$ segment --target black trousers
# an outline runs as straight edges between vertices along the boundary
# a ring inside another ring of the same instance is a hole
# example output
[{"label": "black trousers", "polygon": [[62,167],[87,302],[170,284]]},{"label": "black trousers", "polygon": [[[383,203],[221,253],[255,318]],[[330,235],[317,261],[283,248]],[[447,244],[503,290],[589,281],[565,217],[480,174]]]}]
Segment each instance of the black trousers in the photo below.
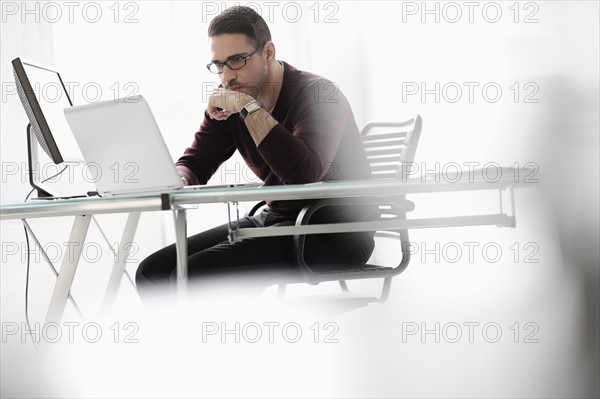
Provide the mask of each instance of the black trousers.
[{"label": "black trousers", "polygon": [[[270,285],[278,283],[281,279],[302,278],[293,260],[293,236],[247,238],[231,243],[227,240],[228,226],[224,224],[188,238],[188,274],[191,288],[199,284],[198,289],[208,288],[212,285],[227,282],[265,288]],[[321,234],[307,235],[304,256],[307,264],[314,270],[332,270],[343,268],[362,266],[367,262],[374,248],[374,241],[371,233],[355,233]],[[158,251],[142,261],[136,273],[136,284],[142,300],[150,299],[157,287],[174,293],[176,278],[176,248],[174,244]],[[297,215],[284,215],[267,209],[257,215],[240,219],[238,228],[244,228],[293,225]],[[338,222],[344,218],[343,213],[329,212],[315,213],[311,223],[325,223]]]}]

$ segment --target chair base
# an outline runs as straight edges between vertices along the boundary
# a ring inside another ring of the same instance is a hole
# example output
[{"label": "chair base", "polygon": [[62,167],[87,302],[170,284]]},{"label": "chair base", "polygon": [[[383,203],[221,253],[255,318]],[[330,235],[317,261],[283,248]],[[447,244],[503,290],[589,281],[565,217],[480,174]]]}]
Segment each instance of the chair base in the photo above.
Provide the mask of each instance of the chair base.
[{"label": "chair base", "polygon": [[[364,302],[364,304],[356,307],[366,306],[371,303],[378,303],[382,304],[388,301],[391,288],[392,277],[386,277],[384,280],[380,298],[372,297],[352,297],[349,291],[346,280],[340,280],[339,284],[343,294],[341,297],[339,296],[330,297],[325,300],[328,302],[337,303],[339,300],[342,303],[359,303]],[[278,285],[277,295],[277,299],[289,301],[285,296],[287,285],[285,282]],[[318,297],[310,297],[301,299],[308,302],[316,302],[323,301],[323,298],[319,299]]]},{"label": "chair base", "polygon": [[314,307],[314,310],[321,316],[331,317],[350,312],[357,309],[366,307],[373,303],[378,303],[379,299],[375,297],[355,297],[351,295],[335,296],[331,295],[327,296],[320,295],[312,297],[292,298],[285,299],[285,304],[295,307],[309,308]]}]

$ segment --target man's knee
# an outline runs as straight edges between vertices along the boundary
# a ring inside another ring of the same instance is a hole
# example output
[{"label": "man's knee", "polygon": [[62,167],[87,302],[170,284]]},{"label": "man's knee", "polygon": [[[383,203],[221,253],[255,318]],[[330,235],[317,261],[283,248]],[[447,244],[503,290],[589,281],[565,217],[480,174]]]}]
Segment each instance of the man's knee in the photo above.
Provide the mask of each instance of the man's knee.
[{"label": "man's knee", "polygon": [[158,282],[163,279],[168,280],[170,273],[175,267],[175,262],[169,262],[160,251],[159,251],[144,259],[137,268],[135,278],[137,286],[153,282]]},{"label": "man's knee", "polygon": [[144,285],[149,280],[147,275],[148,271],[148,261],[147,263],[148,258],[145,258],[139,265],[137,269],[135,274],[135,278],[136,286]]},{"label": "man's knee", "polygon": [[367,262],[373,251],[374,247],[374,239],[367,233],[340,233],[334,234],[324,235],[320,237],[316,236],[307,240],[304,252],[304,258],[308,265],[318,270],[342,268],[362,266]]},{"label": "man's knee", "polygon": [[146,274],[147,273],[146,260],[143,260],[139,265],[136,271],[135,276],[135,283],[138,294],[143,301],[145,301],[145,298],[149,296],[145,294],[147,294],[150,287],[150,281]]}]

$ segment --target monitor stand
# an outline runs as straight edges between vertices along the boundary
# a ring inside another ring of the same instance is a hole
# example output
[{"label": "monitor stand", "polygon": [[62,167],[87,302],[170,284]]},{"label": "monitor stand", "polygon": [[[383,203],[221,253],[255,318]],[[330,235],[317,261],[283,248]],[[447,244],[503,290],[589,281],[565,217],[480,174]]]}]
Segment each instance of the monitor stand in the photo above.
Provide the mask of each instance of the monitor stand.
[{"label": "monitor stand", "polygon": [[[37,141],[31,129],[31,124],[27,124],[27,142],[28,152],[29,182],[33,189],[37,190],[37,194],[39,198],[53,197],[49,190],[43,186],[42,182],[37,182],[40,176],[39,169],[40,165],[38,156]],[[38,166],[34,169],[34,165]]]}]

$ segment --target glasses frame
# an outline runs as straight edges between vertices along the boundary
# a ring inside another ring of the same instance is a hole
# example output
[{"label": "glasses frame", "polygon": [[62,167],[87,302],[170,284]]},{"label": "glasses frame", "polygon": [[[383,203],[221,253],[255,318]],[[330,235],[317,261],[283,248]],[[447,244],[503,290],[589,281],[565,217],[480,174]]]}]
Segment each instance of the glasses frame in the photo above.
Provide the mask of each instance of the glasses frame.
[{"label": "glasses frame", "polygon": [[[235,56],[226,60],[223,62],[212,62],[206,65],[207,69],[214,74],[222,74],[225,66],[226,66],[231,70],[237,70],[241,69],[246,66],[248,60],[260,50],[264,47],[264,44],[257,48],[248,55],[246,56]],[[232,68],[229,63],[234,60],[237,61],[243,61],[243,65],[237,68]],[[220,71],[214,72],[210,69],[214,64],[218,69],[220,65]]]}]

